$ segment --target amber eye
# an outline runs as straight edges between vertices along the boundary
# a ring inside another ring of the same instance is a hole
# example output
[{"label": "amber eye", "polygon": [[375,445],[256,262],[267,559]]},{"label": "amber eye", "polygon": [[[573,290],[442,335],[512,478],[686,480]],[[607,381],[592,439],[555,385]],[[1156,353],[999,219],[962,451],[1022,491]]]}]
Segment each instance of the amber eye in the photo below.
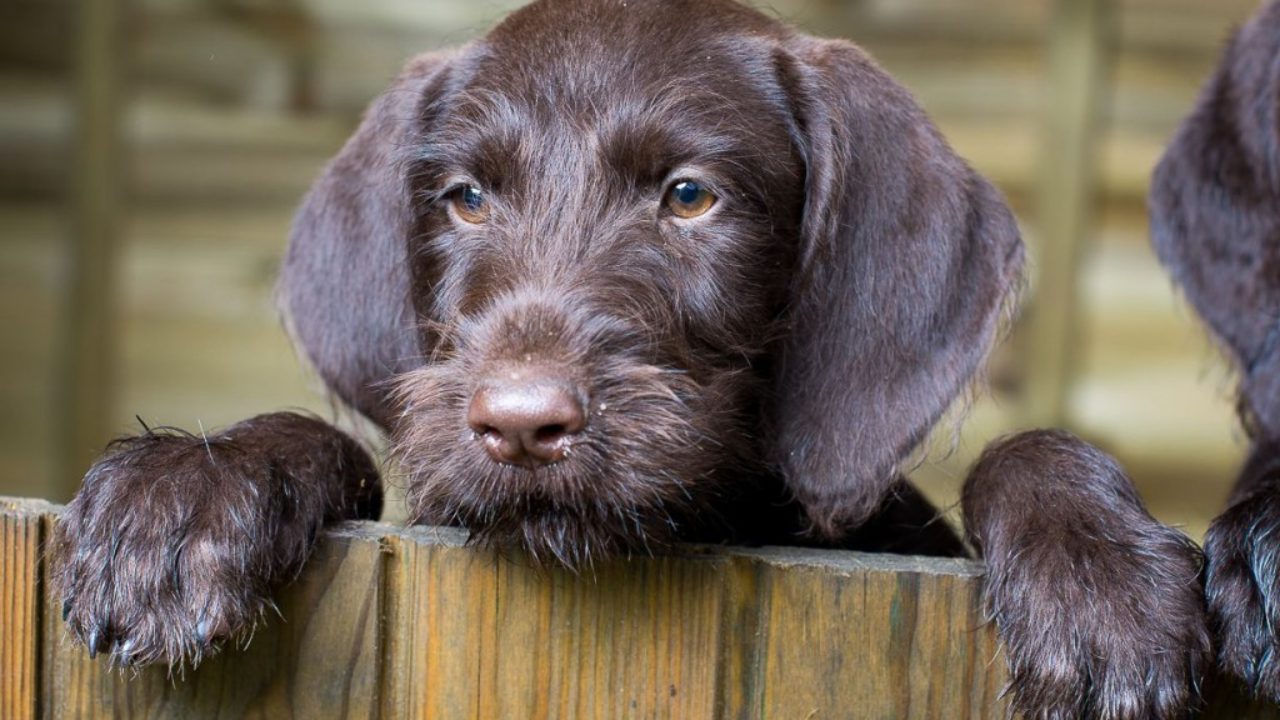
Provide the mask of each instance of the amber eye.
[{"label": "amber eye", "polygon": [[480,224],[487,220],[489,212],[488,202],[481,190],[473,185],[468,184],[453,191],[450,195],[449,199],[454,211],[463,221],[473,224]]},{"label": "amber eye", "polygon": [[671,186],[667,193],[666,204],[675,215],[681,218],[688,219],[695,218],[704,214],[715,204],[717,197],[703,185],[693,180],[680,180]]}]

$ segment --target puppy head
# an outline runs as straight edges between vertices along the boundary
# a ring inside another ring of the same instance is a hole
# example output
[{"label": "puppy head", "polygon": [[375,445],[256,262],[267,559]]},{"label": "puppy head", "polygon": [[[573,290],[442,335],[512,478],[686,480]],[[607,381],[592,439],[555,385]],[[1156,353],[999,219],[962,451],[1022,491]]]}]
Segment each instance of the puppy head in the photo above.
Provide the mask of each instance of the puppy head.
[{"label": "puppy head", "polygon": [[693,13],[682,3],[544,0],[515,13],[483,40],[452,53],[418,58],[382,98],[303,204],[284,267],[283,296],[301,343],[334,391],[391,430],[410,477],[409,500],[416,520],[465,524],[482,537],[569,564],[664,543],[715,511],[718,502],[763,473],[781,473],[820,531],[834,536],[871,513],[906,455],[976,371],[993,333],[1005,293],[1014,285],[1022,252],[1015,225],[994,190],[953,155],[908,94],[851,44],[810,39],[729,1],[704,3]]},{"label": "puppy head", "polygon": [[1280,3],[1270,2],[1228,42],[1218,67],[1204,88],[1193,112],[1184,120],[1154,172],[1149,199],[1152,240],[1158,255],[1232,358],[1241,374],[1239,412],[1249,432],[1260,439],[1280,437]]}]

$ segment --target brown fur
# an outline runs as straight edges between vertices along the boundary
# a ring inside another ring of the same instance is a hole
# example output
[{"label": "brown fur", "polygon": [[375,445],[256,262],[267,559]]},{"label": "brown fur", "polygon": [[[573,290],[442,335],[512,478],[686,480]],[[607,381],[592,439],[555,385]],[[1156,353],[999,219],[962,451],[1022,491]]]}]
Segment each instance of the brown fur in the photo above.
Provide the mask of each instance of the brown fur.
[{"label": "brown fur", "polygon": [[70,630],[85,641],[91,653],[108,652],[120,664],[195,661],[226,638],[248,634],[268,606],[272,587],[299,572],[322,525],[351,517],[376,517],[382,502],[375,464],[355,442],[321,421],[289,412],[257,416],[207,437],[161,428],[113,443],[85,478],[82,489],[63,513],[53,545],[55,578],[64,598],[64,617]]},{"label": "brown fur", "polygon": [[1063,431],[1036,431],[1015,436],[989,446],[974,467],[962,496],[967,533],[988,564],[988,612],[1001,630],[1010,662],[1015,709],[1028,718],[1180,718],[1195,696],[1210,650],[1200,587],[1201,555],[1189,539],[1148,515],[1129,480],[1113,459]]},{"label": "brown fur", "polygon": [[1149,202],[1153,241],[1159,256],[1227,352],[1239,373],[1238,413],[1254,445],[1226,509],[1206,533],[1207,594],[1220,667],[1257,692],[1280,703],[1280,510],[1280,331],[1280,2],[1268,2],[1229,42],[1218,67],[1203,90],[1195,109],[1184,121],[1155,171]]}]

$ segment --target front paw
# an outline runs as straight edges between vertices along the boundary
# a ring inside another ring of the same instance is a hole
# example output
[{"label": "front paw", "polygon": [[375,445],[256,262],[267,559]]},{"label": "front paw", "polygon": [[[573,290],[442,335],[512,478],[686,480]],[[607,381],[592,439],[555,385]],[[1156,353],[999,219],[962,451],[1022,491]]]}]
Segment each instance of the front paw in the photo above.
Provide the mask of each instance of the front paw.
[{"label": "front paw", "polygon": [[[196,663],[227,640],[246,636],[270,605],[271,578],[297,571],[324,514],[306,506],[317,502],[290,492],[262,461],[232,442],[174,433],[150,433],[119,442],[88,473],[78,494],[62,515],[53,540],[54,582],[64,601],[62,610],[68,631],[87,646],[90,656],[107,652],[116,665]],[[288,518],[304,521],[289,525]]]},{"label": "front paw", "polygon": [[987,563],[986,606],[1003,640],[1011,673],[1012,708],[1028,719],[1160,720],[1185,717],[1198,698],[1199,685],[1210,656],[1210,641],[1205,618],[1201,551],[1184,536],[1154,519],[1144,508],[1131,482],[1112,458],[1091,445],[1063,431],[1032,431],[1007,438],[990,446],[975,465],[961,499],[970,538]]},{"label": "front paw", "polygon": [[1068,532],[1041,545],[1030,544],[1014,556],[995,560],[988,582],[988,607],[1005,643],[1012,676],[1013,705],[1024,717],[1042,719],[1094,718],[1101,720],[1184,718],[1193,704],[1210,652],[1199,579],[1200,552],[1181,535],[1152,521],[1138,531],[1128,544]]},{"label": "front paw", "polygon": [[1217,660],[1221,669],[1243,681],[1251,691],[1280,703],[1280,548],[1280,494],[1274,486],[1267,485],[1234,504],[1212,524],[1205,537],[1207,568],[1206,590],[1210,622],[1217,644]]}]

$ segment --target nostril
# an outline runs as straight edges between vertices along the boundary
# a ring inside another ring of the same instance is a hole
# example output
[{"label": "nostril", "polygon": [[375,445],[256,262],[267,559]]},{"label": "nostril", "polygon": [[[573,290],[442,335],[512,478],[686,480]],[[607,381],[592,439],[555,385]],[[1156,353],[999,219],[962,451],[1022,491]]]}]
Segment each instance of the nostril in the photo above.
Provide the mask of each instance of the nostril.
[{"label": "nostril", "polygon": [[554,377],[537,376],[530,378],[527,373],[523,379],[494,379],[482,384],[473,397],[467,415],[467,423],[493,459],[502,463],[534,466],[553,463],[564,457],[570,437],[583,431],[586,424],[586,415],[576,387],[565,380]]},{"label": "nostril", "polygon": [[557,441],[567,434],[568,434],[565,425],[559,424],[554,424],[541,427],[535,432],[535,439],[541,443],[549,443]]}]

